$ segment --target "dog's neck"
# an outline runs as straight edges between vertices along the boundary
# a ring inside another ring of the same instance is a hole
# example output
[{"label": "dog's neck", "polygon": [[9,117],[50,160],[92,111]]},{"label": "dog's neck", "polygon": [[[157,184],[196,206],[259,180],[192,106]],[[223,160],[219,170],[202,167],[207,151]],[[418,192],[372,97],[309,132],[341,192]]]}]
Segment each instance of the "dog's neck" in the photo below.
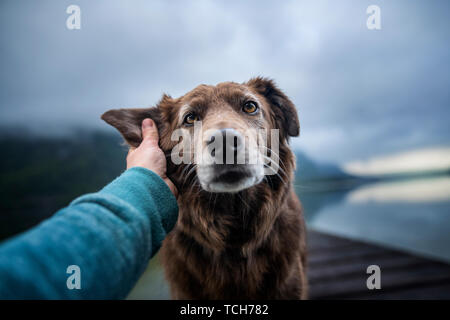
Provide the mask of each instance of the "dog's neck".
[{"label": "dog's neck", "polygon": [[292,180],[295,167],[295,158],[287,145],[281,145],[280,150],[280,156],[283,160],[283,174],[267,176],[260,184],[236,193],[209,193],[201,189],[195,175],[186,174],[185,168],[168,165],[168,171],[173,173],[169,176],[177,185],[179,193],[178,202],[180,211],[176,229],[187,237],[191,237],[202,247],[210,250],[216,254],[221,254],[229,250],[240,251],[244,256],[248,256],[252,251],[257,249],[266,241],[273,229],[274,225],[280,214],[291,188],[290,181]]},{"label": "dog's neck", "polygon": [[248,256],[252,250],[257,249],[268,237],[283,205],[290,186],[273,177],[265,180],[261,184],[237,193],[209,193],[198,190],[194,192],[181,192],[178,200],[180,211],[180,215],[177,226],[180,231],[192,237],[201,245],[217,254],[227,251],[240,251],[244,256]]}]

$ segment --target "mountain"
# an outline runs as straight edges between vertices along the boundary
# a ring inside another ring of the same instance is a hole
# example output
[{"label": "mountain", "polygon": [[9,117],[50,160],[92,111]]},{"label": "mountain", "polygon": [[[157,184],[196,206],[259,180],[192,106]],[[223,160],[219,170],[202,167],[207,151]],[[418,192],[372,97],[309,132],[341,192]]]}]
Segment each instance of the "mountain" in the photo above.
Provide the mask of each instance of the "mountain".
[{"label": "mountain", "polygon": [[316,180],[325,180],[344,179],[348,179],[354,177],[349,174],[344,172],[339,166],[333,164],[327,163],[323,163],[315,161],[310,158],[300,151],[295,151],[297,166],[296,175],[299,179],[303,181]]},{"label": "mountain", "polygon": [[71,137],[41,137],[4,133],[0,135],[0,148],[2,152],[0,159],[0,240],[26,229],[32,226],[55,213],[59,209],[67,205],[74,199],[83,194],[97,191],[121,173],[125,168],[126,149],[121,145],[121,138],[117,135],[112,135],[101,132],[79,132]]}]

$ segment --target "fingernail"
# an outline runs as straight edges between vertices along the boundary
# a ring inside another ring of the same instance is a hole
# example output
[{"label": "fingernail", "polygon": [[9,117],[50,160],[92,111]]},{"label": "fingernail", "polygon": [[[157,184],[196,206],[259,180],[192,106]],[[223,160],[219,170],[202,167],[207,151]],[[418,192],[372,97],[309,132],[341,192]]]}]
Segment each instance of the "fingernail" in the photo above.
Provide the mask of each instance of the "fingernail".
[{"label": "fingernail", "polygon": [[145,118],[147,119],[144,119],[142,126],[143,124],[143,127],[152,127],[153,125],[153,121],[149,118]]}]

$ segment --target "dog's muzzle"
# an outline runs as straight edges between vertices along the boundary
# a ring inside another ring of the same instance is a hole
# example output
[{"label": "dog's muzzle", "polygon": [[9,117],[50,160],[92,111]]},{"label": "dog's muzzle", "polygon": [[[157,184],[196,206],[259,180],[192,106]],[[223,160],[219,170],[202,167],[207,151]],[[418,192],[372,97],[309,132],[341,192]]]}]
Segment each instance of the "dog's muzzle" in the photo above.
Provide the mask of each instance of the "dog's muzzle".
[{"label": "dog's muzzle", "polygon": [[230,192],[237,192],[250,187],[262,181],[264,174],[263,164],[257,159],[251,159],[250,156],[257,156],[256,150],[247,150],[250,148],[245,146],[245,138],[235,129],[228,128],[213,131],[205,141],[205,145],[204,152],[206,160],[199,164],[197,168],[197,174],[202,188],[209,192],[215,192],[219,193]]}]

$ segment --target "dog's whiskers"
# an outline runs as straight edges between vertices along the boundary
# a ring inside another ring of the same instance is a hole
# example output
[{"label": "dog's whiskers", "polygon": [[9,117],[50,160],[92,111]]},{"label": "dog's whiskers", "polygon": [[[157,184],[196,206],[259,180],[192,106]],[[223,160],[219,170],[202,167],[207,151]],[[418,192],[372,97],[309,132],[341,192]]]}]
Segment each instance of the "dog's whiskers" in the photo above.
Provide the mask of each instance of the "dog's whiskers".
[{"label": "dog's whiskers", "polygon": [[[263,165],[267,168],[270,168],[273,172],[276,175],[280,178],[281,182],[287,186],[288,186],[288,184],[285,179],[287,178],[287,175],[285,171],[280,167],[277,168],[281,171],[281,172],[283,175],[282,177],[273,167],[266,164]],[[275,161],[270,158],[265,156],[262,157],[270,162],[272,162]]]},{"label": "dog's whiskers", "polygon": [[[272,149],[265,146],[259,146],[263,148],[264,148],[269,151],[276,156],[280,164],[279,168],[283,170],[283,167],[286,168],[286,166],[280,156],[274,151]],[[271,161],[275,161],[270,157],[266,156],[267,155],[262,154],[263,158],[267,159]]]}]

